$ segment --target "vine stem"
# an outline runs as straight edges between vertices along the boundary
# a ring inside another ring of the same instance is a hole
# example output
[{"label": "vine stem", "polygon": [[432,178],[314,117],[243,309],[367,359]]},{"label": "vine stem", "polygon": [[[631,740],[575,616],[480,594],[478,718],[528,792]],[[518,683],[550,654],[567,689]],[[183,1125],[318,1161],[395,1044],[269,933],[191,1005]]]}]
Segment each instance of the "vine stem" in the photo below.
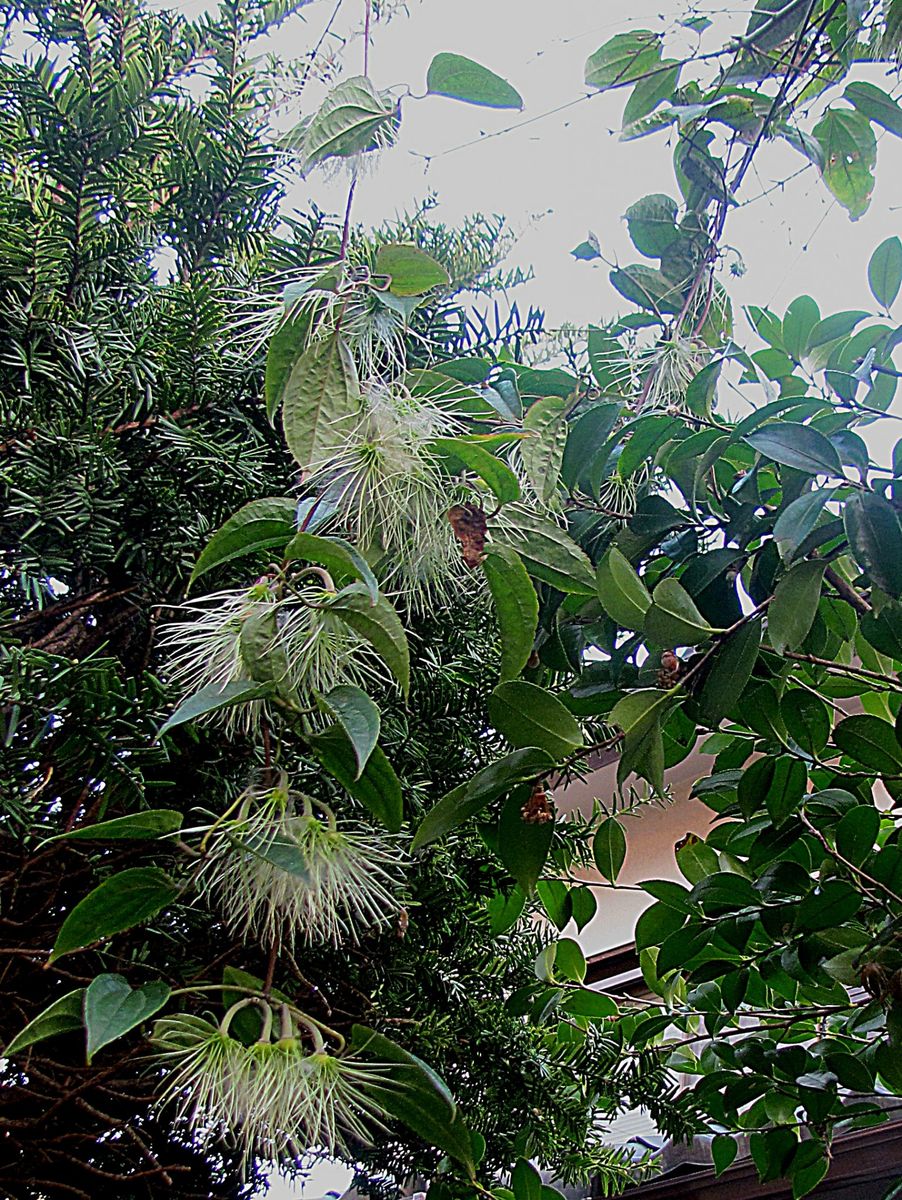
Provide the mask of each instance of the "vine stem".
[{"label": "vine stem", "polygon": [[[825,836],[813,825],[803,807],[799,810],[802,822],[815,837],[829,855],[872,887],[878,889],[887,895],[902,906],[902,898],[889,887],[865,872],[859,867],[849,861],[830,845]],[[874,901],[878,898],[871,896]]]},{"label": "vine stem", "polygon": [[357,181],[357,176],[355,175],[350,184],[348,192],[343,223],[342,236],[340,248],[339,261],[344,262],[347,256],[350,237],[350,228],[352,208]]}]

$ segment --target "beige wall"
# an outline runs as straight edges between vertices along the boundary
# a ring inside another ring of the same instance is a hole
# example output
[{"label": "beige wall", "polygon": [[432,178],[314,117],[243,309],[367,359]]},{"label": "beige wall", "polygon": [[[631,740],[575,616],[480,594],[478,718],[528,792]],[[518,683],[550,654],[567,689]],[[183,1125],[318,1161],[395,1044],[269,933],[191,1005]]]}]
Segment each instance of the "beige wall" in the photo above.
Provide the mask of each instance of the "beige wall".
[{"label": "beige wall", "polygon": [[[715,818],[712,811],[689,795],[693,782],[710,771],[712,758],[694,753],[667,772],[667,782],[673,793],[672,803],[644,805],[639,812],[622,818],[627,837],[627,857],[617,884],[627,885],[654,878],[682,880],[674,856],[674,845],[688,832],[704,836]],[[577,937],[586,954],[592,954],[631,942],[638,916],[653,901],[645,892],[619,886],[594,888],[599,912],[578,936],[572,927],[566,932]],[[613,811],[616,794],[616,762],[598,770],[584,780],[576,782],[556,793],[557,804],[563,812],[579,811],[586,815],[591,814],[594,797],[609,811]],[[602,879],[596,872],[580,872],[580,877],[590,880]]]}]

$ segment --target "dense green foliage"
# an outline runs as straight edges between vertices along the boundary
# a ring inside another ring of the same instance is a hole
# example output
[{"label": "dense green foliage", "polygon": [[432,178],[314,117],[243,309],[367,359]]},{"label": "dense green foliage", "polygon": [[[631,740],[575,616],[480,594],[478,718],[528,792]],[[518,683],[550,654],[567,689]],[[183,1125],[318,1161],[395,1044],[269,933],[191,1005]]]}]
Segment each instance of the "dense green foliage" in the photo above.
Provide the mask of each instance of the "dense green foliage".
[{"label": "dense green foliage", "polygon": [[[198,28],[130,12],[28,16],[76,51],[68,69],[12,66],[2,143],[19,247],[2,305],[15,353],[4,358],[9,623],[5,855],[14,896],[7,1103],[24,1111],[7,1189],[19,1196],[75,1186],[72,1165],[109,1172],[140,1196],[172,1186],[149,1093],[166,1093],[183,1156],[205,1149],[227,1195],[245,1159],[293,1160],[318,1145],[394,1180],[427,1175],[435,1199],[480,1192],[531,1200],[543,1191],[532,1162],[612,1190],[632,1177],[625,1160],[604,1147],[597,1122],[625,1105],[643,1104],[666,1133],[712,1135],[717,1169],[727,1168],[745,1130],[762,1180],[787,1175],[799,1197],[823,1179],[836,1133],[881,1122],[902,1085],[900,785],[902,777],[902,454],[876,466],[858,429],[884,417],[895,398],[898,331],[887,318],[902,286],[902,242],[887,238],[866,267],[876,310],[825,314],[805,295],[781,314],[749,308],[758,344],[743,349],[723,282],[721,239],[755,152],[774,136],[796,145],[854,219],[870,202],[878,127],[902,134],[900,110],[888,93],[848,73],[860,62],[893,61],[900,24],[895,5],[762,1],[730,44],[668,60],[659,34],[620,32],[587,61],[589,88],[631,87],[623,118],[627,137],[669,129],[679,196],[644,196],[625,215],[640,262],[612,270],[611,284],[637,311],[590,331],[566,368],[524,365],[517,335],[469,339],[452,295],[481,272],[461,238],[417,218],[367,239],[313,221],[274,237],[275,167],[240,44],[279,13],[229,10]],[[636,936],[646,983],[659,1002],[618,1005],[585,985],[586,958],[567,926],[585,926],[598,902],[576,871],[590,863],[615,887],[627,848],[623,813],[668,797],[667,771],[700,746],[715,762],[693,791],[712,811],[712,831],[676,853],[685,884],[652,879]],[[343,77],[285,142],[305,171],[333,158],[350,162],[349,212],[359,159],[394,143],[404,103],[363,76]],[[484,66],[440,53],[426,74],[430,93],[490,107],[520,108],[519,92]],[[45,1183],[33,1179],[34,1108],[43,1079],[61,1105],[96,1088],[79,1144],[49,1141]],[[552,792],[603,750],[618,753],[618,788],[587,821],[559,818]],[[124,1119],[104,1105],[110,1073],[129,1082],[140,1160],[93,1136]],[[179,80],[207,46],[217,67],[208,99],[190,101]],[[176,251],[176,280],[156,283],[148,255],[164,242]],[[154,1018],[155,1073],[137,1074],[138,1033]],[[42,608],[49,575],[70,585],[68,597]],[[739,419],[728,416],[727,385],[749,402]],[[363,1137],[383,1123],[393,1131],[366,1150]],[[190,135],[197,150],[191,170],[177,148]],[[156,613],[190,595],[171,621]]]}]

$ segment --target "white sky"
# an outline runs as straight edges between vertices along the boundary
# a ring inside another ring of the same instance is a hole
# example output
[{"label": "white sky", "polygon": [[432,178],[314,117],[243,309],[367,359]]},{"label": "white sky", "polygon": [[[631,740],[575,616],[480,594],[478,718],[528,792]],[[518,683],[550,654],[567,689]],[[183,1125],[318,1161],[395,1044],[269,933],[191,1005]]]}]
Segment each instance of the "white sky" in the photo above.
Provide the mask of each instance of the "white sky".
[{"label": "white sky", "polygon": [[[358,183],[353,219],[371,226],[415,206],[432,190],[440,198],[434,219],[453,224],[474,211],[503,214],[519,238],[505,265],[534,269],[535,279],[510,293],[524,312],[531,303],[545,310],[547,327],[603,321],[628,307],[610,286],[606,263],[576,261],[569,252],[593,230],[606,258],[624,263],[640,259],[628,240],[621,213],[640,196],[659,190],[678,197],[666,133],[624,143],[618,135],[627,90],[590,95],[582,82],[585,59],[615,33],[630,28],[648,28],[668,33],[667,54],[680,56],[697,43],[676,21],[689,11],[683,0],[476,0],[409,0],[406,12],[374,27],[369,70],[377,88],[408,84],[413,94],[425,91],[425,74],[433,54],[448,50],[475,58],[507,78],[525,98],[524,112],[492,111],[437,97],[404,100],[400,139]],[[748,270],[742,279],[723,276],[737,313],[746,302],[773,307],[780,312],[803,291],[815,296],[824,314],[846,308],[874,308],[865,277],[868,257],[885,237],[902,231],[902,141],[879,131],[877,183],[869,212],[855,223],[831,197],[811,165],[781,188],[780,183],[805,165],[805,160],[782,141],[761,147],[741,197],[752,202],[730,214],[725,240],[738,250]],[[335,0],[314,0],[273,39],[281,56],[302,52],[319,37],[335,9]],[[302,210],[311,199],[328,212],[343,211],[347,176],[316,171],[290,188],[288,204]],[[701,48],[712,49],[743,28],[751,0],[698,7],[716,19]],[[888,462],[898,423],[884,421],[863,431],[875,458]],[[333,28],[346,35],[359,28],[364,0],[344,0]],[[362,68],[362,38],[344,48],[344,71],[357,74]],[[308,112],[315,106],[323,90],[312,84],[303,97]],[[878,68],[866,77],[892,88]]]}]

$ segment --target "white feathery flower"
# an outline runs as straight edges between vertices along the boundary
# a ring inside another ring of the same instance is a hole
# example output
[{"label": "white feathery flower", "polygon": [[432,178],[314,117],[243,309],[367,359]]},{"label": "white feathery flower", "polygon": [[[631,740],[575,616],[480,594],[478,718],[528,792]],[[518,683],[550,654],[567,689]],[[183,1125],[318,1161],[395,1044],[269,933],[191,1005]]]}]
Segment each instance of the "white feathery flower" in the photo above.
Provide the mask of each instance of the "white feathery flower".
[{"label": "white feathery flower", "polygon": [[[203,1017],[179,1014],[157,1020],[152,1037],[156,1060],[165,1071],[164,1086],[156,1107],[174,1106],[176,1122],[187,1126],[193,1141],[204,1149],[221,1140],[239,1149],[245,1171],[255,1156],[276,1164],[292,1164],[314,1145],[333,1153],[347,1153],[346,1137],[369,1143],[374,1129],[384,1129],[385,1113],[375,1097],[389,1086],[389,1066],[359,1061],[352,1056],[328,1053],[317,1025],[297,1012],[298,1022],[314,1040],[311,1052],[295,1034],[288,1006],[282,1004],[279,1040],[272,1041],[272,1008],[263,998],[249,998],[232,1005],[220,1024]],[[235,1013],[251,1004],[263,1012],[263,1026],[259,1040],[249,1046],[228,1032]]]},{"label": "white feathery flower", "polygon": [[[166,672],[186,697],[206,686],[224,688],[228,683],[244,679],[271,679],[301,705],[315,705],[315,693],[327,692],[340,683],[363,683],[383,678],[382,670],[370,654],[367,642],[328,608],[335,593],[320,586],[290,587],[280,597],[267,581],[245,589],[215,593],[184,604],[177,610],[184,618],[162,628],[158,639],[166,654]],[[258,724],[264,701],[254,701],[218,711],[213,716],[228,726],[251,730]]]},{"label": "white feathery flower", "polygon": [[436,437],[453,437],[463,431],[454,413],[427,399],[412,396],[402,389],[372,384],[366,393],[363,418],[337,451],[312,469],[309,480],[312,490],[327,488],[337,521],[364,552],[383,556],[389,584],[396,577],[414,607],[423,607],[436,592],[443,593],[460,574],[459,551],[446,515],[453,501],[454,488],[430,447]]},{"label": "white feathery flower", "polygon": [[318,817],[310,799],[281,787],[264,791],[246,791],[234,817],[225,816],[208,828],[201,844],[206,853],[198,878],[199,886],[212,897],[236,936],[254,935],[266,946],[356,941],[363,930],[388,924],[400,908],[395,894],[400,882],[401,854],[386,836],[361,827],[339,825],[332,811],[317,801]]},{"label": "white feathery flower", "polygon": [[309,1146],[326,1146],[347,1153],[346,1134],[368,1145],[371,1140],[371,1131],[374,1127],[384,1129],[385,1112],[372,1095],[372,1089],[387,1086],[387,1072],[384,1066],[332,1055],[322,1049],[308,1056],[302,1064],[305,1101],[303,1118]]},{"label": "white feathery flower", "polygon": [[669,339],[663,339],[649,351],[647,361],[648,369],[653,374],[643,409],[663,409],[673,411],[684,411],[686,392],[689,385],[710,358],[710,352],[691,339],[674,333]]}]

